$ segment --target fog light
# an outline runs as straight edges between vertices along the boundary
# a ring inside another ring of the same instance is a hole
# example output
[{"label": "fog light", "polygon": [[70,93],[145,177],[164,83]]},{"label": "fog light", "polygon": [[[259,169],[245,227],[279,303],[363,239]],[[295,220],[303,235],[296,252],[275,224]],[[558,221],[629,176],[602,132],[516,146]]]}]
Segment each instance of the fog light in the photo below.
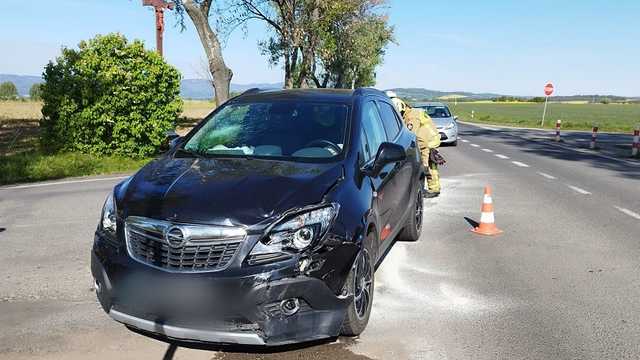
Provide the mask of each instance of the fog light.
[{"label": "fog light", "polygon": [[281,310],[284,315],[289,316],[293,315],[298,312],[299,308],[300,308],[299,301],[297,298],[290,298],[292,299],[287,299],[282,301],[280,304]]}]

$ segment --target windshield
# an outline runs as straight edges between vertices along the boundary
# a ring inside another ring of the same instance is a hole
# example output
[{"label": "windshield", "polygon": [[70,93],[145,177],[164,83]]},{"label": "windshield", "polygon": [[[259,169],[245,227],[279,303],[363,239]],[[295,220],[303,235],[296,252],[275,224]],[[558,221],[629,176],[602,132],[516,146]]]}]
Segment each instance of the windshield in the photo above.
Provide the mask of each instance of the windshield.
[{"label": "windshield", "polygon": [[446,106],[425,106],[427,107],[423,107],[423,108],[431,118],[447,118],[451,117],[451,114],[449,110]]},{"label": "windshield", "polygon": [[348,111],[348,106],[340,104],[277,101],[279,102],[249,103],[234,103],[227,105],[207,119],[205,124],[185,143],[184,150],[204,156],[244,157],[250,156],[291,160],[308,160],[331,159],[341,154],[344,146]]}]

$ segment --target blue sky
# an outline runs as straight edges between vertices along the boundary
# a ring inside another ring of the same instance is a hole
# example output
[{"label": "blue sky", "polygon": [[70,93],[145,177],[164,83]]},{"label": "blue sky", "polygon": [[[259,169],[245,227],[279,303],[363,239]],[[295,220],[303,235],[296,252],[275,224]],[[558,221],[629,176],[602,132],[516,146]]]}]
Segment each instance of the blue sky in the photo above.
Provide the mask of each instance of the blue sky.
[{"label": "blue sky", "polygon": [[[389,0],[388,11],[391,23],[395,26],[397,45],[390,45],[384,64],[378,70],[378,88],[421,87],[438,90],[488,92],[522,95],[540,95],[547,80],[555,82],[558,95],[585,94],[595,93],[640,96],[640,25],[640,1],[636,0],[528,0],[439,0]],[[141,0],[31,0],[12,2],[10,10],[0,12],[0,73],[39,75],[44,65],[58,54],[61,46],[76,46],[80,40],[92,37],[97,33],[120,32],[131,38],[143,39],[149,48],[155,47],[153,11],[141,6]],[[227,63],[235,72],[233,83],[282,82],[282,70],[277,67],[270,67],[257,48],[257,41],[265,37],[265,28],[259,23],[250,25],[247,36],[239,30],[226,41],[224,52]],[[174,27],[175,19],[169,14],[165,40],[166,59],[181,70],[185,78],[197,77],[204,54],[193,27],[182,33]]]}]

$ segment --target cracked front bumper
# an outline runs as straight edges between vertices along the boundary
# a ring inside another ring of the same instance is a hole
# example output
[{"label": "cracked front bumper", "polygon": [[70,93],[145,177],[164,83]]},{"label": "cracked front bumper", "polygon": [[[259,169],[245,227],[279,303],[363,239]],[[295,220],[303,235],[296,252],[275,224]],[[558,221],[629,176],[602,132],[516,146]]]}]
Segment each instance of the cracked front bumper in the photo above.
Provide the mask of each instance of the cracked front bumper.
[{"label": "cracked front bumper", "polygon": [[[272,346],[317,340],[338,336],[348,306],[351,302],[351,297],[338,296],[320,278],[290,272],[292,265],[286,268],[265,267],[269,271],[245,274],[239,272],[224,277],[224,273],[170,274],[141,264],[131,259],[122,249],[102,241],[97,234],[92,255],[92,273],[95,279],[97,296],[103,309],[115,320],[141,333],[158,338],[188,342],[243,345]],[[297,299],[300,305],[299,310],[291,315],[285,315],[281,310],[281,302],[288,299]]]}]

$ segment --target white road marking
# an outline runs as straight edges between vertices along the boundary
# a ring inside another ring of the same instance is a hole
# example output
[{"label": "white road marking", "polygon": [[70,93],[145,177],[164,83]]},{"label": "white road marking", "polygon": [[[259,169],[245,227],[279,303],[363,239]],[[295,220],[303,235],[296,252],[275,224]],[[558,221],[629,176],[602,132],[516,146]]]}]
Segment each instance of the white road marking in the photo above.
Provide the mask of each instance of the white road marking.
[{"label": "white road marking", "polygon": [[480,147],[480,145],[474,144],[469,144],[473,147],[477,147],[475,148]]},{"label": "white road marking", "polygon": [[484,148],[481,150],[488,153],[493,153],[493,150],[488,149]]},{"label": "white road marking", "polygon": [[578,187],[571,185],[567,185],[569,188],[581,194],[586,195],[591,195],[592,193],[588,191]]},{"label": "white road marking", "polygon": [[510,159],[509,157],[501,154],[496,154],[495,156],[499,158],[504,160],[509,159]]},{"label": "white road marking", "polygon": [[615,208],[621,212],[636,219],[640,220],[640,214],[634,212],[628,209],[616,206],[613,207]]},{"label": "white road marking", "polygon": [[0,190],[7,190],[22,189],[42,187],[58,185],[74,184],[81,183],[85,183],[103,181],[108,181],[125,179],[130,176],[120,176],[118,177],[100,178],[92,179],[74,180],[51,182],[41,183],[25,185],[11,186],[5,187],[1,187]]},{"label": "white road marking", "polygon": [[461,139],[462,142],[466,143],[470,142],[469,141],[465,139]]},{"label": "white road marking", "polygon": [[522,167],[528,168],[530,166],[528,165],[518,161],[512,161],[513,164],[517,166]]},{"label": "white road marking", "polygon": [[556,180],[557,178],[553,176],[546,173],[540,172],[538,172],[538,174],[548,179],[552,180]]}]

